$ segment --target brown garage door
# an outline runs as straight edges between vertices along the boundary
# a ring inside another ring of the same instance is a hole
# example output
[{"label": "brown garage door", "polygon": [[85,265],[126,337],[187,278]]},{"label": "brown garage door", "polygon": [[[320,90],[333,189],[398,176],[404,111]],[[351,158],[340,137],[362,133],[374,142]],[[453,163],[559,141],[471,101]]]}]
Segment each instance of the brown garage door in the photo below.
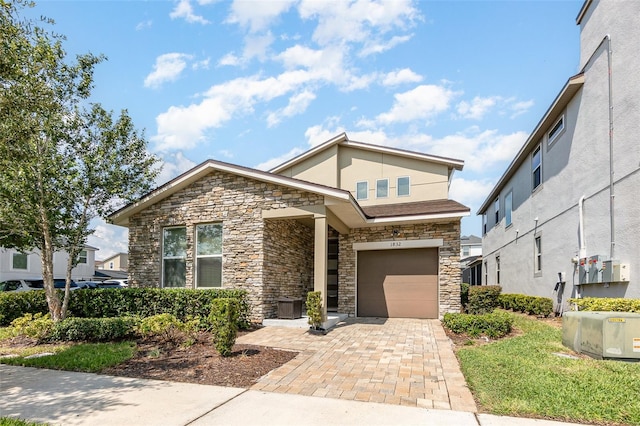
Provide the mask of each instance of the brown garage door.
[{"label": "brown garage door", "polygon": [[438,248],[422,248],[418,249],[377,250],[358,252],[357,269],[357,306],[358,316],[367,317],[426,318],[438,318]]}]

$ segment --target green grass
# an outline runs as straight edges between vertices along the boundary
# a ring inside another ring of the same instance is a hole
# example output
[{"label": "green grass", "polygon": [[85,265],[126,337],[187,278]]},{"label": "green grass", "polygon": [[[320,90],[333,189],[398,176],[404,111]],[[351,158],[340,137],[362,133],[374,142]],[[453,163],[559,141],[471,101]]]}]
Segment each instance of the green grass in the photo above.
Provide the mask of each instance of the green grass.
[{"label": "green grass", "polygon": [[640,425],[640,363],[586,359],[570,359],[559,357],[553,353],[573,353],[561,344],[561,330],[530,318],[515,315],[514,326],[523,331],[523,335],[476,347],[461,348],[458,353],[462,370],[471,389],[484,411],[495,414],[528,417],[542,417],[568,421],[579,421],[597,423],[614,423]]},{"label": "green grass", "polygon": [[0,426],[46,426],[46,424],[44,423],[40,423],[22,420],[23,419],[18,419],[6,417],[0,417]]},{"label": "green grass", "polygon": [[[23,366],[85,372],[98,372],[105,368],[114,366],[129,359],[135,354],[136,346],[134,342],[117,342],[113,343],[89,343],[73,345],[52,345],[45,347],[38,346],[34,349],[21,351],[18,357],[0,359],[0,363]],[[23,358],[33,353],[48,352],[55,354],[38,358],[27,359]]]}]

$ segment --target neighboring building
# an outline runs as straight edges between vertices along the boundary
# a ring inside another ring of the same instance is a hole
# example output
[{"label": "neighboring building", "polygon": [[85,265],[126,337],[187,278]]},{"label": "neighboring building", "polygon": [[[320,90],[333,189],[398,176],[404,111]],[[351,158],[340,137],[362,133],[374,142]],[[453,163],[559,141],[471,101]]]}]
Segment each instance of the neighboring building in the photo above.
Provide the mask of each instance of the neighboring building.
[{"label": "neighboring building", "polygon": [[487,284],[501,284],[504,292],[556,297],[556,313],[564,310],[568,297],[617,297],[640,298],[640,244],[637,239],[640,225],[640,1],[596,1],[586,0],[576,18],[580,29],[580,72],[569,79],[478,211],[483,217],[483,240],[484,274]]},{"label": "neighboring building", "polygon": [[[0,248],[0,281],[20,279],[42,279],[42,261],[38,251],[23,253],[13,249]],[[72,279],[77,281],[82,280],[88,280],[92,279],[94,272],[95,252],[99,249],[89,246],[85,246],[84,250],[80,252],[78,265],[72,269]],[[54,274],[54,278],[65,278],[68,259],[68,254],[65,252],[55,252],[53,260]]]},{"label": "neighboring building", "polygon": [[276,316],[278,299],[284,297],[305,298],[307,292],[314,289],[323,293],[325,309],[358,316],[439,318],[443,313],[460,311],[460,219],[470,213],[468,208],[448,198],[449,183],[455,170],[462,170],[463,161],[351,141],[343,134],[267,172],[211,160],[201,164],[111,215],[111,223],[129,227],[129,277],[131,286],[206,288],[242,288],[248,291],[255,321]]},{"label": "neighboring building", "polygon": [[461,241],[460,264],[462,272],[462,282],[463,282],[473,285],[482,285],[482,238],[472,235],[468,236],[462,236]]},{"label": "neighboring building", "polygon": [[460,240],[461,249],[460,254],[461,259],[463,259],[472,256],[477,256],[482,255],[482,238],[474,235],[468,236],[462,236]]},{"label": "neighboring building", "polygon": [[114,255],[101,261],[96,261],[96,269],[102,270],[119,271],[127,271],[128,267],[128,253],[118,253]]}]

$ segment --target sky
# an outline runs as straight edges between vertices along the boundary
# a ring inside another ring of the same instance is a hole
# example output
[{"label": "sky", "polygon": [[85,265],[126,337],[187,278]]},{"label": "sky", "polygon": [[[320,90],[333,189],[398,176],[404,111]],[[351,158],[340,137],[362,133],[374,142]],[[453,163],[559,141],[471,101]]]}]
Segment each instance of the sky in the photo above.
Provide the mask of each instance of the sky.
[{"label": "sky", "polygon": [[[71,58],[83,53],[103,54],[109,59],[97,66],[92,100],[117,113],[126,108],[138,129],[144,129],[150,151],[161,159],[163,168],[156,183],[160,185],[209,158],[263,170],[267,170],[345,131],[352,140],[465,160],[464,170],[455,172],[449,197],[471,208],[471,216],[462,219],[462,235],[481,235],[481,218],[475,213],[569,77],[578,72],[579,28],[574,21],[584,0],[490,1],[329,0],[237,1],[193,0],[157,1],[40,1],[27,15],[51,17],[56,23],[51,29],[66,36],[64,47]],[[94,220],[95,232],[87,242],[98,249],[96,260],[128,250],[127,229]]]}]

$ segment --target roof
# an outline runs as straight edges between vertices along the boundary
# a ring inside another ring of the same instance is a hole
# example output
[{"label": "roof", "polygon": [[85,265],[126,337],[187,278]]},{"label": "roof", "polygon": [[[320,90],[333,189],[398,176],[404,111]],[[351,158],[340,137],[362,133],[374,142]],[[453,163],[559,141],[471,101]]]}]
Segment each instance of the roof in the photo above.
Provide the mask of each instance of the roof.
[{"label": "roof", "polygon": [[105,263],[110,260],[123,255],[126,256],[128,256],[128,253],[120,252],[108,257],[101,261],[99,262]]},{"label": "roof", "polygon": [[456,213],[467,214],[471,211],[469,208],[453,200],[442,199],[440,200],[434,200],[397,204],[392,204],[372,206],[362,207],[362,209],[368,218],[397,217],[401,216],[405,217],[409,216],[424,215],[439,215]]},{"label": "roof", "polygon": [[592,0],[585,0],[576,18],[576,24],[580,26],[581,22],[590,6],[592,4]]},{"label": "roof", "polygon": [[471,236],[462,236],[461,239],[461,243],[462,245],[473,244],[478,244],[482,243],[482,238],[478,237],[474,235],[469,235]]},{"label": "roof", "polygon": [[478,210],[476,214],[483,214],[498,196],[503,188],[508,182],[518,169],[528,158],[531,151],[540,141],[547,130],[553,123],[570,101],[582,87],[584,83],[584,74],[580,73],[569,78],[567,82],[536,126],[506,170]]},{"label": "roof", "polygon": [[343,133],[285,162],[277,166],[270,170],[271,173],[279,173],[335,145],[350,147],[376,152],[410,158],[447,165],[449,169],[462,170],[465,161],[456,159],[426,154],[413,151],[387,147],[349,140],[347,133]]}]

